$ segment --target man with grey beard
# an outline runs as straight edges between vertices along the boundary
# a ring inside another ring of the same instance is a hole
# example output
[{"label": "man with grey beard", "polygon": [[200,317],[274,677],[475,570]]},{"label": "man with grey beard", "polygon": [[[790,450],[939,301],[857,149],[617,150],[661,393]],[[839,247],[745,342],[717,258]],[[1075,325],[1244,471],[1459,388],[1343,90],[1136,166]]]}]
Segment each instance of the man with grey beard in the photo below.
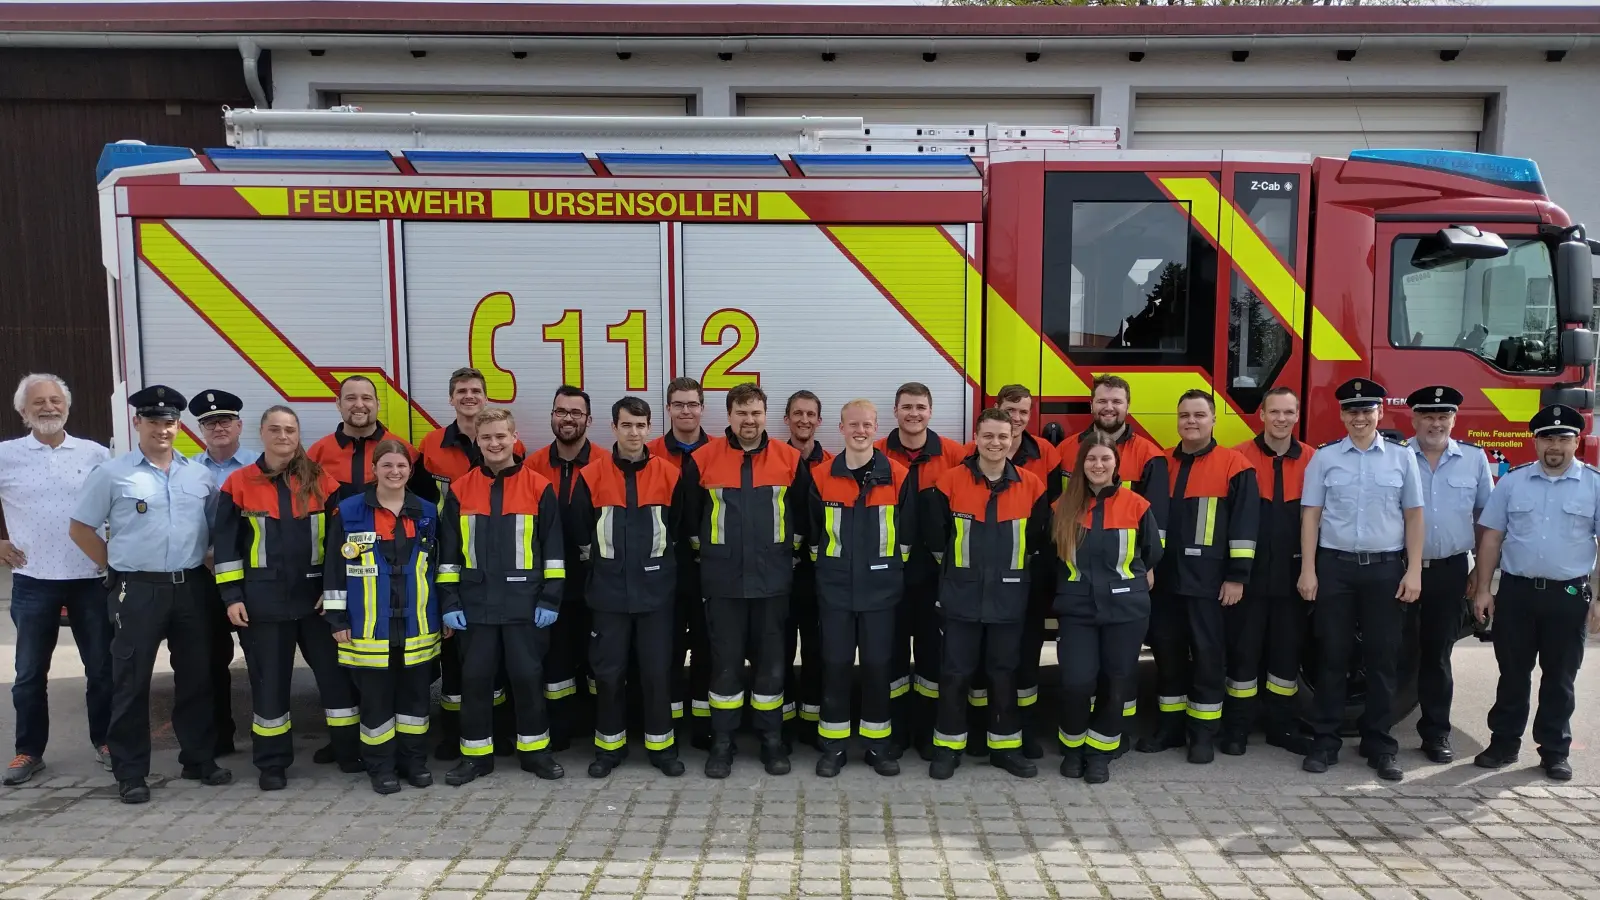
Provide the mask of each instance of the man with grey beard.
[{"label": "man with grey beard", "polygon": [[111,706],[110,624],[101,570],[69,539],[68,523],[87,474],[111,455],[106,446],[69,435],[65,430],[72,394],[60,377],[33,373],[21,379],[14,396],[14,407],[31,434],[0,444],[0,503],[7,533],[0,541],[0,563],[12,568],[11,617],[17,632],[12,696],[17,720],[15,755],[2,777],[5,785],[23,784],[43,769],[49,730],[47,679],[59,632],[59,612],[65,608],[84,668],[90,739],[101,765],[111,768],[107,739]]}]

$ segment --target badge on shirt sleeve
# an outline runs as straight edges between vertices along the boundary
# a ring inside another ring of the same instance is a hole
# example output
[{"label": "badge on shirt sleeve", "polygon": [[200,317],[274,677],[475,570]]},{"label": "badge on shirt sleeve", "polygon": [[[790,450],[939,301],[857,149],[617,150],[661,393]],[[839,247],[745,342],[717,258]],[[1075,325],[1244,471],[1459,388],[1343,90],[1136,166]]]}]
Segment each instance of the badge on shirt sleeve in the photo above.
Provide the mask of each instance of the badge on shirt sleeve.
[{"label": "badge on shirt sleeve", "polygon": [[143,500],[137,500],[135,505],[136,513],[143,514],[148,511],[148,504]]}]

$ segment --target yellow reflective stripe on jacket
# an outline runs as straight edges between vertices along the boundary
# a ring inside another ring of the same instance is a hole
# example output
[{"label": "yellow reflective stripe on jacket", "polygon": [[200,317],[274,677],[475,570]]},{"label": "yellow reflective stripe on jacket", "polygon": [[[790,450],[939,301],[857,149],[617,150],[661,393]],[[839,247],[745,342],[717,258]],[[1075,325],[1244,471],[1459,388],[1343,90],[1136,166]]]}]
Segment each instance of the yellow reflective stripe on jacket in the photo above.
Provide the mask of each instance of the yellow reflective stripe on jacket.
[{"label": "yellow reflective stripe on jacket", "polygon": [[970,555],[971,521],[963,517],[956,517],[954,521],[955,527],[955,534],[953,550],[953,568],[966,568],[970,566]]},{"label": "yellow reflective stripe on jacket", "polygon": [[443,584],[459,583],[460,579],[461,567],[457,565],[446,564],[442,564],[436,567],[436,583]]},{"label": "yellow reflective stripe on jacket", "polygon": [[414,572],[416,583],[416,611],[418,638],[408,638],[407,647],[412,646],[412,641],[419,640],[424,637],[432,637],[428,629],[426,611],[431,589],[427,575],[428,556],[426,552],[418,552]]},{"label": "yellow reflective stripe on jacket", "polygon": [[326,527],[326,514],[321,512],[312,512],[308,518],[311,531],[312,548],[311,553],[311,564],[318,567],[324,563],[325,555]]},{"label": "yellow reflective stripe on jacket", "polygon": [[599,509],[596,527],[596,544],[600,558],[609,559],[615,559],[614,533],[613,535],[616,507],[606,506]]},{"label": "yellow reflective stripe on jacket", "polygon": [[783,543],[788,539],[786,516],[786,496],[788,487],[783,485],[773,486],[773,515],[774,543]]},{"label": "yellow reflective stripe on jacket", "polygon": [[891,506],[883,506],[879,508],[879,556],[885,558],[892,558],[897,551],[897,536],[895,508]]},{"label": "yellow reflective stripe on jacket", "polygon": [[1252,540],[1231,540],[1228,542],[1229,548],[1229,554],[1230,558],[1247,558],[1254,559],[1256,551],[1256,542]]},{"label": "yellow reflective stripe on jacket", "polygon": [[714,545],[726,544],[726,511],[722,488],[708,488],[707,492],[711,502],[710,517],[710,543]]},{"label": "yellow reflective stripe on jacket", "polygon": [[534,515],[515,515],[514,525],[516,562],[515,569],[531,570],[535,568],[534,540],[537,532]]},{"label": "yellow reflective stripe on jacket", "polygon": [[475,516],[463,515],[460,518],[460,527],[464,567],[469,568],[479,568],[475,545],[476,541]]},{"label": "yellow reflective stripe on jacket", "polygon": [[666,556],[669,540],[668,529],[662,505],[650,506],[651,518],[651,558],[660,558]]},{"label": "yellow reflective stripe on jacket", "polygon": [[246,519],[249,523],[252,531],[251,544],[248,557],[250,568],[266,568],[268,564],[266,556],[266,544],[265,519],[260,516],[247,516]]},{"label": "yellow reflective stripe on jacket", "polygon": [[824,510],[824,526],[826,542],[823,552],[828,557],[839,558],[842,554],[842,540],[840,532],[842,521],[842,508],[835,506],[826,506]]},{"label": "yellow reflective stripe on jacket", "polygon": [[1014,554],[1011,569],[1025,569],[1027,553],[1026,520],[1017,519],[1010,522],[1013,535]]},{"label": "yellow reflective stripe on jacket", "polygon": [[1122,547],[1119,556],[1118,571],[1126,580],[1134,577],[1130,567],[1134,557],[1134,549],[1136,533],[1134,529],[1123,529],[1118,532],[1121,538]]},{"label": "yellow reflective stripe on jacket", "polygon": [[[362,577],[363,609],[364,614],[361,638],[369,640],[373,639],[378,616],[377,579],[375,573]],[[367,572],[376,572],[376,562],[374,553],[369,550],[362,554],[362,564]]]},{"label": "yellow reflective stripe on jacket", "polygon": [[243,561],[216,563],[214,570],[214,577],[217,584],[224,584],[242,580],[244,574],[243,569],[244,565]]},{"label": "yellow reflective stripe on jacket", "polygon": [[1195,543],[1202,546],[1210,546],[1214,540],[1216,517],[1217,498],[1200,498],[1195,531],[1196,538]]}]

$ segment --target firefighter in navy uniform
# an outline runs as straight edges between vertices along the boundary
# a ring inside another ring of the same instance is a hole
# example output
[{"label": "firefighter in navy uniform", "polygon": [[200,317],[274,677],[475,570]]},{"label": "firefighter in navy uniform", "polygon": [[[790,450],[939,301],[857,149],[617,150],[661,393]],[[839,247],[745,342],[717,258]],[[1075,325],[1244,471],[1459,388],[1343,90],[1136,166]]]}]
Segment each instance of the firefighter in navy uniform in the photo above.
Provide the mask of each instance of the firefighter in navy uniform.
[{"label": "firefighter in navy uniform", "polygon": [[[484,375],[476,368],[462,367],[452,372],[448,387],[450,404],[456,416],[453,421],[429,433],[417,446],[419,456],[410,488],[421,497],[436,497],[441,512],[450,483],[483,464],[483,456],[476,443],[475,416],[487,407]],[[440,715],[433,721],[436,738],[434,757],[443,761],[459,758],[460,658],[457,639],[453,636],[442,642],[439,664],[441,678]],[[525,457],[526,449],[520,440],[513,446],[517,458]],[[506,742],[502,753],[510,753],[513,743]],[[497,707],[505,700],[503,690],[497,698]],[[503,685],[505,680],[503,671],[500,680]]]},{"label": "firefighter in navy uniform", "polygon": [[421,789],[433,785],[426,752],[433,661],[438,657],[442,626],[435,582],[438,551],[436,508],[406,488],[412,474],[411,448],[399,440],[383,440],[372,450],[372,485],[341,502],[329,526],[324,575],[323,613],[337,643],[338,663],[348,669],[359,693],[361,753],[375,793],[392,794],[401,790],[398,772],[403,766],[407,782]]},{"label": "firefighter in navy uniform", "polygon": [[[790,620],[785,629],[786,659],[794,660],[798,651],[799,667],[791,664],[787,672],[784,715],[785,741],[791,743],[795,735],[802,743],[818,747],[817,725],[820,717],[824,678],[814,562],[804,553],[796,566],[790,604]],[[810,390],[800,390],[791,395],[787,402],[784,420],[790,431],[788,444],[798,450],[807,469],[833,459],[833,455],[824,449],[815,436],[822,414],[820,399]]]},{"label": "firefighter in navy uniform", "polygon": [[[1247,680],[1265,664],[1266,681],[1260,694],[1266,743],[1303,757],[1308,745],[1292,706],[1298,691],[1301,652],[1309,625],[1310,607],[1296,590],[1301,554],[1299,533],[1304,472],[1315,451],[1293,437],[1300,414],[1299,400],[1289,388],[1270,389],[1261,400],[1262,433],[1235,448],[1255,468],[1261,505],[1255,563],[1241,603],[1226,610],[1229,679]],[[1224,711],[1223,736],[1219,749],[1232,756],[1243,752],[1256,715],[1249,700],[1230,697]]]},{"label": "firefighter in navy uniform", "polygon": [[[920,536],[912,544],[911,558],[906,566],[904,602],[898,607],[891,689],[895,707],[896,751],[913,741],[926,761],[933,758],[932,734],[935,729],[941,674],[942,639],[938,598],[941,568],[932,555],[934,548],[921,545]],[[929,425],[932,415],[932,391],[924,384],[910,381],[897,388],[894,411],[897,427],[876,443],[876,448],[907,469],[911,492],[918,495],[932,487],[945,472],[961,464],[966,452],[960,443],[935,433]]]},{"label": "firefighter in navy uniform", "polygon": [[363,772],[357,732],[359,713],[350,674],[338,665],[337,646],[319,612],[323,582],[328,519],[337,509],[338,482],[308,458],[300,444],[298,416],[286,406],[273,406],[263,413],[260,430],[264,453],[255,463],[228,476],[220,491],[213,536],[216,580],[230,623],[238,629],[249,669],[252,693],[254,761],[261,790],[280,790],[287,786],[286,772],[294,757],[290,703],[295,648],[299,648],[317,682],[334,755],[343,772]]},{"label": "firefighter in navy uniform", "polygon": [[1226,700],[1252,700],[1257,692],[1257,672],[1231,671],[1227,658],[1227,609],[1240,602],[1253,568],[1260,512],[1256,474],[1250,463],[1235,450],[1218,446],[1213,437],[1216,410],[1210,392],[1191,389],[1178,398],[1177,421],[1180,443],[1168,453],[1169,478],[1165,551],[1156,574],[1151,617],[1151,641],[1157,666],[1160,719],[1157,732],[1138,741],[1139,752],[1158,752],[1188,744],[1188,761],[1200,765],[1213,762]]},{"label": "firefighter in navy uniform", "polygon": [[1486,574],[1477,580],[1473,612],[1481,623],[1493,614],[1494,648],[1500,672],[1495,702],[1487,717],[1492,741],[1474,761],[1481,768],[1500,769],[1516,761],[1528,719],[1532,669],[1537,661],[1542,673],[1533,731],[1542,769],[1552,781],[1570,781],[1571,717],[1575,707],[1575,679],[1586,646],[1585,621],[1591,634],[1600,628],[1600,613],[1591,601],[1597,537],[1600,533],[1600,472],[1574,458],[1587,426],[1579,410],[1556,404],[1541,409],[1529,423],[1538,459],[1508,471],[1495,487],[1479,522],[1483,529],[1478,565],[1480,573],[1502,570],[1496,595]]},{"label": "firefighter in navy uniform", "polygon": [[592,444],[586,436],[591,420],[590,397],[583,391],[570,385],[561,385],[553,397],[550,424],[555,440],[548,446],[532,452],[523,462],[527,468],[544,476],[555,488],[567,544],[564,553],[570,567],[563,614],[557,621],[550,636],[550,652],[545,661],[543,691],[551,732],[551,752],[566,750],[578,728],[580,684],[584,686],[582,697],[590,694],[586,658],[589,639],[588,610],[582,594],[585,580],[578,548],[578,530],[572,519],[572,493],[580,471],[592,461]]},{"label": "firefighter in navy uniform", "polygon": [[644,399],[628,396],[612,404],[612,427],[617,441],[611,453],[598,458],[585,467],[573,492],[573,517],[589,580],[585,594],[591,611],[590,663],[596,680],[595,757],[588,770],[590,777],[606,777],[626,759],[628,735],[626,688],[630,657],[637,661],[645,746],[651,764],[667,776],[678,777],[686,770],[677,752],[673,712],[673,656],[678,544],[683,535],[682,505],[679,501],[680,470],[646,448],[652,411]]},{"label": "firefighter in navy uniform", "polygon": [[563,771],[550,752],[552,742],[545,711],[542,668],[552,640],[552,627],[563,611],[563,589],[566,579],[562,517],[551,482],[515,458],[515,422],[509,409],[497,408],[478,413],[475,422],[485,463],[452,483],[442,516],[442,546],[438,578],[445,611],[443,620],[461,642],[461,759],[446,775],[447,783],[458,787],[494,771],[493,713],[496,677],[503,667],[509,677],[516,718],[516,748],[524,768],[544,779],[561,778]]},{"label": "firefighter in navy uniform", "polygon": [[1035,475],[1010,463],[1011,425],[1009,414],[995,408],[982,411],[976,427],[977,454],[942,475],[932,489],[924,492],[919,518],[927,546],[938,548],[941,578],[938,590],[944,642],[931,777],[940,780],[951,778],[967,745],[968,688],[981,663],[989,683],[987,737],[991,765],[1024,779],[1037,775],[1037,765],[1023,754],[1021,727],[1017,712],[1014,676],[1029,599],[1031,557],[1047,541],[1050,511],[1045,486]]},{"label": "firefighter in navy uniform", "polygon": [[820,777],[835,777],[847,761],[852,728],[851,699],[856,658],[861,663],[861,702],[857,730],[866,748],[866,763],[882,776],[899,775],[900,767],[891,746],[891,667],[896,611],[903,598],[905,565],[915,530],[913,519],[917,496],[908,488],[906,470],[873,445],[877,435],[877,410],[869,400],[854,400],[841,407],[839,428],[846,448],[839,456],[811,464],[808,491],[810,556],[815,566],[823,678],[823,691],[818,730],[821,752],[815,770]]},{"label": "firefighter in navy uniform", "polygon": [[1478,446],[1454,440],[1450,435],[1463,394],[1449,386],[1435,385],[1419,389],[1407,397],[1415,433],[1409,444],[1416,456],[1424,505],[1424,538],[1421,595],[1415,609],[1417,614],[1419,719],[1417,726],[1423,753],[1435,764],[1453,763],[1450,716],[1453,694],[1452,652],[1461,632],[1469,598],[1474,592],[1479,570],[1469,564],[1476,542],[1476,523],[1492,492],[1493,480],[1487,455]]},{"label": "firefighter in navy uniform", "polygon": [[[699,563],[696,552],[686,539],[677,545],[677,585],[674,604],[675,610],[673,660],[673,718],[687,732],[690,743],[699,749],[710,749],[710,709],[708,695],[711,665],[704,618],[704,604],[699,585]],[[678,377],[669,382],[666,389],[668,425],[662,436],[647,444],[650,455],[680,469],[684,458],[706,444],[709,438],[700,425],[704,408],[704,392],[698,381],[687,377]],[[686,704],[689,710],[689,718],[684,718]]]},{"label": "firefighter in navy uniform", "polygon": [[1054,508],[1049,559],[1057,568],[1053,604],[1059,623],[1057,650],[1061,681],[1059,741],[1063,748],[1061,775],[1101,784],[1110,779],[1109,763],[1121,746],[1125,704],[1137,695],[1139,655],[1150,617],[1150,584],[1162,551],[1159,529],[1148,501],[1119,483],[1117,442],[1104,432],[1092,432],[1081,439],[1071,482]]},{"label": "firefighter in navy uniform", "polygon": [[[731,772],[734,733],[741,720],[748,692],[754,725],[761,738],[760,757],[768,774],[786,775],[792,766],[781,735],[784,678],[783,635],[793,571],[802,540],[805,503],[793,489],[806,483],[798,451],[770,439],[765,428],[766,396],[759,386],[746,382],[729,390],[726,401],[730,424],[726,437],[712,440],[683,461],[685,506],[700,553],[702,590],[713,665],[709,691],[713,743],[704,769],[708,778],[726,778]],[[744,672],[747,657],[752,665],[748,682]]]},{"label": "firefighter in navy uniform", "polygon": [[1397,743],[1390,733],[1398,651],[1405,604],[1414,603],[1420,594],[1424,529],[1420,478],[1414,453],[1376,431],[1386,389],[1370,379],[1351,379],[1335,390],[1348,437],[1319,447],[1304,475],[1301,531],[1302,563],[1297,588],[1302,597],[1316,604],[1312,628],[1318,653],[1313,744],[1301,768],[1319,774],[1338,762],[1350,655],[1359,629],[1368,692],[1360,722],[1362,754],[1381,779],[1398,781],[1404,776],[1396,761]]}]

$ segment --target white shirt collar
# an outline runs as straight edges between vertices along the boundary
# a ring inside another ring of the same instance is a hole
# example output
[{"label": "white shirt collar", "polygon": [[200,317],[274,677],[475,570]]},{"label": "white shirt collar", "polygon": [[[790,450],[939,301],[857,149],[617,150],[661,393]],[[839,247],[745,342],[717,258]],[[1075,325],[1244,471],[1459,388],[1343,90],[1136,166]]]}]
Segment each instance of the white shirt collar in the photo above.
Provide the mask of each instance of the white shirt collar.
[{"label": "white shirt collar", "polygon": [[39,440],[35,434],[30,430],[26,438],[26,448],[30,450],[42,450],[75,449],[81,442],[69,433],[64,435],[62,442],[58,447],[52,447]]}]

